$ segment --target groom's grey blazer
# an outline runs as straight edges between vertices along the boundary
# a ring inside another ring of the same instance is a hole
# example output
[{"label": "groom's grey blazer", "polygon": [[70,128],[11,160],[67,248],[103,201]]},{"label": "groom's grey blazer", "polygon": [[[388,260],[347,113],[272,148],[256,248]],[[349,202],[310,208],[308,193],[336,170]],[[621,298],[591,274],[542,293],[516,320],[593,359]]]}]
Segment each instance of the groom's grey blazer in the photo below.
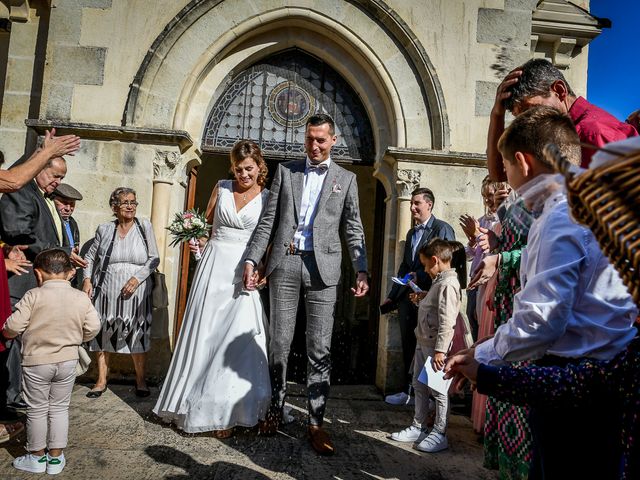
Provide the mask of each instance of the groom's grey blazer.
[{"label": "groom's grey blazer", "polygon": [[[327,172],[320,195],[313,226],[313,249],[320,276],[325,285],[330,286],[339,284],[341,269],[342,249],[339,233],[342,230],[355,272],[367,271],[367,261],[364,234],[360,217],[356,176],[338,165],[332,160]],[[271,248],[265,273],[267,277],[280,263],[288,251],[298,226],[299,213],[304,184],[306,160],[296,160],[279,165],[273,180],[267,205],[255,230],[244,257],[258,264],[271,242]]]}]

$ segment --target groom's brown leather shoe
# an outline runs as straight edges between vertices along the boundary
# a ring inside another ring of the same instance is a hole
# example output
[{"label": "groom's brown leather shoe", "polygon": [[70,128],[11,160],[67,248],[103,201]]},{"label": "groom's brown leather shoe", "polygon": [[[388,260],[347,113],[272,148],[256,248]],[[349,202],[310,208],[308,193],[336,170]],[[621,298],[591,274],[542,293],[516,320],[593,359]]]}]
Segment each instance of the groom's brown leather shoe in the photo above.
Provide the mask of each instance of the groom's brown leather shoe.
[{"label": "groom's brown leather shoe", "polygon": [[322,427],[310,425],[308,429],[309,438],[312,446],[317,453],[323,455],[333,455],[335,452],[335,448],[333,445],[327,432],[322,429]]}]

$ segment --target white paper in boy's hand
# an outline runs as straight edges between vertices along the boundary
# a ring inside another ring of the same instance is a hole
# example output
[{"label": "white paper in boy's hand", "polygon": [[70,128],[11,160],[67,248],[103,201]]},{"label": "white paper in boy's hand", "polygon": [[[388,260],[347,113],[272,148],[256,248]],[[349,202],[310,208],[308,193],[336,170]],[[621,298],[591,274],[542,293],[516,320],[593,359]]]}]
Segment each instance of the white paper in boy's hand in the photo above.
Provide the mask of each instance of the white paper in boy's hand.
[{"label": "white paper in boy's hand", "polygon": [[432,364],[432,357],[428,356],[426,359],[425,364],[417,379],[422,383],[429,386],[432,389],[442,394],[447,394],[451,383],[453,379],[444,380],[444,370],[436,371],[434,370]]}]

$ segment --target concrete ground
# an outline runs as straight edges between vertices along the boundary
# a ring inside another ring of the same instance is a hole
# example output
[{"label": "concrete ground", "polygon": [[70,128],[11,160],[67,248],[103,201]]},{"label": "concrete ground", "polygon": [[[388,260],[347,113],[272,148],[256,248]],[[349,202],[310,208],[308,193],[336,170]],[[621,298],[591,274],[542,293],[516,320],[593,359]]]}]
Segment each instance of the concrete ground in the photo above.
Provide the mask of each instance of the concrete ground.
[{"label": "concrete ground", "polygon": [[[71,403],[69,445],[66,453],[68,465],[59,478],[64,479],[234,479],[331,479],[339,480],[362,479],[496,479],[497,475],[482,468],[482,449],[467,417],[451,415],[449,431],[449,449],[437,454],[425,454],[412,449],[410,445],[398,444],[386,438],[389,433],[407,426],[412,418],[412,407],[396,407],[385,404],[373,386],[334,386],[327,410],[326,426],[336,444],[337,454],[332,457],[320,457],[312,450],[306,438],[303,389],[297,385],[290,388],[289,404],[293,406],[294,422],[283,427],[276,437],[261,437],[246,429],[230,439],[218,440],[208,435],[185,435],[159,423],[151,412],[159,391],[153,388],[151,398],[137,399],[131,386],[113,384],[100,399],[89,399],[84,396],[89,386],[76,384]],[[25,439],[23,435],[0,448],[0,478],[5,480],[38,478],[38,475],[19,472],[11,466],[12,458],[24,453]]]}]

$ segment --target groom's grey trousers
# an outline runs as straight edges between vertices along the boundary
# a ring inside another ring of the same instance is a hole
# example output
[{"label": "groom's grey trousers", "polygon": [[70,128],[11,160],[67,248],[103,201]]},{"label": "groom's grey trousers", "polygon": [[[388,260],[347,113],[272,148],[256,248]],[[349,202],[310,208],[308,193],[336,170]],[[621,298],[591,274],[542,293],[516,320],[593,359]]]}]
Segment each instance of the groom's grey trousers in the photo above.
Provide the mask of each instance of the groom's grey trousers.
[{"label": "groom's grey trousers", "polygon": [[307,316],[306,331],[306,345],[308,361],[307,377],[308,395],[309,425],[322,425],[326,402],[329,393],[331,364],[330,351],[335,306],[337,295],[337,286],[326,286],[321,280],[313,252],[300,252],[293,254],[287,254],[270,275],[270,350],[269,355],[273,396],[272,405],[280,411],[283,407],[286,391],[287,363],[295,329],[297,311],[302,286]]}]

